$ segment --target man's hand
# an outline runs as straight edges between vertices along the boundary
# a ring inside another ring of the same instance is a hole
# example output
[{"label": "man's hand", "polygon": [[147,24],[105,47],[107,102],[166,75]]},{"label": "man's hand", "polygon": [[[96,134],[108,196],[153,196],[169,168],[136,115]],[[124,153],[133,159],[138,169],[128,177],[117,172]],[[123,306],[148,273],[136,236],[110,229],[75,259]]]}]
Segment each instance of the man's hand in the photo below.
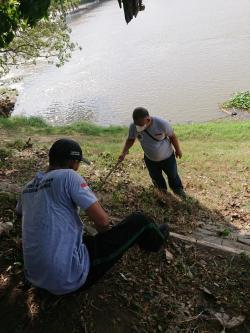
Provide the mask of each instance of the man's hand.
[{"label": "man's hand", "polygon": [[121,154],[118,159],[119,162],[123,162],[126,156],[129,152],[129,150],[133,145],[135,141],[135,139],[127,139],[125,143],[124,147]]},{"label": "man's hand", "polygon": [[182,151],[180,150],[176,150],[175,153],[176,158],[182,158]]}]

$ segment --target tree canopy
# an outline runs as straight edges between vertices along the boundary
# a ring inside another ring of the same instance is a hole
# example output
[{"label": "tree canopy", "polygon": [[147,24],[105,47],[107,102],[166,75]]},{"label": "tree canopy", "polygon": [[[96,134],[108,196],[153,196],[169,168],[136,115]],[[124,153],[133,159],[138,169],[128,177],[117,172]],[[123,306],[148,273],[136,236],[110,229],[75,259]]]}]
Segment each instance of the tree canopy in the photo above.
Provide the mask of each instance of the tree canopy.
[{"label": "tree canopy", "polygon": [[24,63],[31,62],[35,62],[37,58],[45,58],[49,61],[55,62],[58,66],[64,63],[70,56],[71,52],[77,45],[70,40],[70,29],[66,22],[66,13],[79,5],[80,0],[0,0],[0,75],[8,72],[11,67]]},{"label": "tree canopy", "polygon": [[[66,21],[66,14],[71,10],[79,6],[82,0],[0,0],[0,76],[8,72],[11,67],[30,62],[35,63],[38,58],[44,58],[51,62],[55,62],[58,67],[70,58],[72,50],[78,45],[70,40],[70,29]],[[137,16],[138,12],[145,8],[141,0],[118,0],[120,7],[124,9],[125,19],[127,23]]]}]

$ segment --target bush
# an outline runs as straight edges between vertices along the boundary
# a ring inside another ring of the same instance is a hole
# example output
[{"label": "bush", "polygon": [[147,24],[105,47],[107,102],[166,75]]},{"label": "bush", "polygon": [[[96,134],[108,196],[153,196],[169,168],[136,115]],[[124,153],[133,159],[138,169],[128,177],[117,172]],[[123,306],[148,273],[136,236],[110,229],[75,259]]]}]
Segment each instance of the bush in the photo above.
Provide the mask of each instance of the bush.
[{"label": "bush", "polygon": [[232,98],[222,104],[222,107],[227,108],[233,108],[242,109],[250,111],[250,91],[246,91],[244,92],[239,92],[235,94]]},{"label": "bush", "polygon": [[11,156],[11,151],[3,148],[0,148],[0,160],[2,160],[6,158]]}]

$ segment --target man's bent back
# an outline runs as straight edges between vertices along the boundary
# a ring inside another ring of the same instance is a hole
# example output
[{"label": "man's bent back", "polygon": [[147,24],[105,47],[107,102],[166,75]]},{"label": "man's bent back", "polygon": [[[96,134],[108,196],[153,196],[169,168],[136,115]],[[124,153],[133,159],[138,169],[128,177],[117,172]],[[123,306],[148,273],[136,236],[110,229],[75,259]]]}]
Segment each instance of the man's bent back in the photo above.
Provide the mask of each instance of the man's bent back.
[{"label": "man's bent back", "polygon": [[33,181],[28,184],[23,191],[21,200],[23,220],[22,228],[23,238],[23,251],[26,276],[30,282],[39,287],[44,288],[55,294],[64,294],[76,290],[85,282],[89,268],[89,259],[88,252],[82,240],[83,229],[83,225],[77,213],[77,205],[81,206],[84,210],[97,201],[95,196],[82,178],[75,171],[68,169],[51,170],[49,173],[38,173]]}]

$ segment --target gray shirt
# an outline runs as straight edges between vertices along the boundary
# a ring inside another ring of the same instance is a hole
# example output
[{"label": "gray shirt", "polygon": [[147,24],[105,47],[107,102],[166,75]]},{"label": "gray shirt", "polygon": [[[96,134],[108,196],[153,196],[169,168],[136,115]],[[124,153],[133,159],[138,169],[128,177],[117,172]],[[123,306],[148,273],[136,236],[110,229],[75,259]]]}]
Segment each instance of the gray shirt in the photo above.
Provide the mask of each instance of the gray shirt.
[{"label": "gray shirt", "polygon": [[173,135],[173,130],[170,123],[161,118],[156,116],[152,116],[152,124],[147,130],[153,137],[160,141],[157,141],[150,137],[145,131],[145,130],[141,132],[137,132],[135,124],[133,123],[130,125],[128,139],[138,139],[146,156],[153,161],[161,161],[166,159],[171,156],[173,152],[173,148],[168,137]]},{"label": "gray shirt", "polygon": [[78,214],[78,206],[85,210],[98,200],[83,178],[73,170],[67,169],[59,169],[46,173],[37,173],[36,177],[24,187],[17,208],[18,213],[22,215],[22,239],[24,263],[25,274],[27,279],[36,286],[47,290],[54,294],[59,295],[69,293],[75,291],[83,285],[87,277],[89,271],[90,261],[88,251],[83,241],[83,225]]}]

